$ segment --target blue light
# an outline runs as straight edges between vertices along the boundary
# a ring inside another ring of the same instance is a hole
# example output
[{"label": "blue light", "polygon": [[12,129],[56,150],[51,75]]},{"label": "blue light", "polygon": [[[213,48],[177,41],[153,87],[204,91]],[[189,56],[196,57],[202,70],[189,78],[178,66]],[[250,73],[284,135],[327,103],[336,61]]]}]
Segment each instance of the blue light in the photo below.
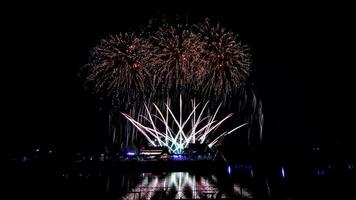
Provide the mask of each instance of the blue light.
[{"label": "blue light", "polygon": [[285,177],[285,172],[284,167],[281,167],[281,174],[284,179]]},{"label": "blue light", "polygon": [[23,162],[29,161],[28,160],[27,156],[23,156],[22,161]]},{"label": "blue light", "polygon": [[231,167],[229,165],[227,169],[229,175],[231,175]]},{"label": "blue light", "polygon": [[320,169],[317,169],[317,176],[324,176],[325,174],[324,170]]},{"label": "blue light", "polygon": [[189,157],[184,155],[179,154],[175,154],[171,156],[172,160],[177,161],[182,161],[189,160]]},{"label": "blue light", "polygon": [[136,154],[133,152],[127,152],[128,157],[129,156],[132,156]]},{"label": "blue light", "polygon": [[350,163],[348,165],[348,170],[352,170],[353,169],[353,165],[354,164]]}]

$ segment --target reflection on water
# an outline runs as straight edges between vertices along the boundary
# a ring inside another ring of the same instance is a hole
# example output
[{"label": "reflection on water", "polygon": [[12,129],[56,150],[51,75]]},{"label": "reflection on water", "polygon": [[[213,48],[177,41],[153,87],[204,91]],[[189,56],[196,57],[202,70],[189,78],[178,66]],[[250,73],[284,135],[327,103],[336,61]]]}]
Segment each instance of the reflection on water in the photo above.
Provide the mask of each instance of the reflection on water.
[{"label": "reflection on water", "polygon": [[[129,199],[264,199],[330,199],[330,195],[338,199],[356,199],[356,198],[343,198],[351,195],[355,196],[354,190],[355,180],[355,161],[344,161],[340,162],[328,162],[312,164],[284,163],[272,163],[256,165],[236,163],[222,168],[218,171],[214,171],[205,165],[199,165],[199,170],[186,168],[183,172],[176,171],[166,172],[158,170],[140,170],[123,168],[118,165],[108,166],[73,164],[67,166],[47,165],[43,163],[37,163],[17,164],[9,170],[7,182],[12,199],[53,199],[53,195],[59,199],[96,199],[110,200]],[[52,194],[49,196],[45,193]]]},{"label": "reflection on water", "polygon": [[219,182],[218,178],[214,175],[206,176],[195,175],[191,173],[187,172],[173,172],[169,173],[159,174],[147,173],[142,173],[140,178],[142,178],[136,186],[129,190],[127,194],[122,197],[122,199],[131,199],[129,200],[138,199],[205,199],[207,198],[222,199],[240,197],[248,198],[248,199],[252,198],[252,194],[245,189],[242,189],[237,183],[233,183],[229,189],[225,188],[219,188]]}]

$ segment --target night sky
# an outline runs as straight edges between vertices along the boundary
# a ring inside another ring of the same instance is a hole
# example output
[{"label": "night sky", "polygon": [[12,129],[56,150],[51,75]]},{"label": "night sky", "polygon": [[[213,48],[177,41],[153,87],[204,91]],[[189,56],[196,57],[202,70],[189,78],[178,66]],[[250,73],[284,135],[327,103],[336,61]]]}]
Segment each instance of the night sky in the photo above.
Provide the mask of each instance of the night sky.
[{"label": "night sky", "polygon": [[160,3],[151,4],[134,2],[129,5],[117,3],[94,5],[47,5],[44,9],[34,5],[10,8],[12,12],[4,15],[5,22],[2,26],[2,51],[6,53],[2,65],[2,93],[3,135],[6,139],[2,141],[3,145],[14,148],[28,144],[55,144],[71,147],[79,145],[91,145],[101,143],[107,131],[107,116],[100,110],[95,98],[88,92],[84,90],[82,79],[78,76],[78,69],[86,63],[89,55],[89,50],[110,33],[115,33],[144,25],[153,17],[181,15],[192,21],[201,21],[207,16],[213,21],[220,21],[223,25],[240,34],[240,40],[252,47],[254,75],[257,91],[264,103],[265,124],[264,144],[284,144],[307,145],[317,143],[332,145],[338,143],[351,146],[354,142],[353,116],[354,110],[353,85],[354,79],[351,72],[354,65],[350,58],[355,47],[351,39],[354,35],[351,30],[354,24],[350,13],[334,5],[321,6],[303,5],[262,5],[228,4],[218,1],[205,5],[182,2],[169,5]]}]

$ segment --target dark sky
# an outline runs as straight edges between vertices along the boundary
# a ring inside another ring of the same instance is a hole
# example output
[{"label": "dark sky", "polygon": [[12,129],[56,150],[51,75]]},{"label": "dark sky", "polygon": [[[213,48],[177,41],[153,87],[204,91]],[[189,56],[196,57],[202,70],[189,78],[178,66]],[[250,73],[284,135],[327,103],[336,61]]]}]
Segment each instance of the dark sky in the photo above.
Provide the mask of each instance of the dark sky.
[{"label": "dark sky", "polygon": [[108,34],[128,30],[147,23],[149,18],[165,15],[172,16],[176,14],[189,17],[192,21],[208,17],[239,33],[242,40],[252,48],[256,78],[256,86],[264,104],[265,120],[264,142],[268,144],[302,144],[321,143],[332,144],[339,140],[344,144],[354,144],[352,127],[353,123],[354,102],[352,97],[354,79],[351,72],[354,65],[350,58],[355,47],[351,40],[353,23],[351,13],[338,6],[330,5],[263,5],[229,4],[219,0],[215,3],[195,4],[183,1],[169,5],[165,3],[144,4],[135,1],[130,4],[112,3],[96,5],[40,5],[44,8],[35,5],[9,8],[10,12],[4,15],[5,22],[2,26],[2,49],[5,53],[5,58],[2,63],[3,98],[4,130],[5,140],[1,140],[7,145],[19,145],[31,143],[73,145],[78,144],[90,144],[101,140],[106,131],[106,116],[99,110],[94,98],[85,91],[77,71],[87,60],[90,48]]}]

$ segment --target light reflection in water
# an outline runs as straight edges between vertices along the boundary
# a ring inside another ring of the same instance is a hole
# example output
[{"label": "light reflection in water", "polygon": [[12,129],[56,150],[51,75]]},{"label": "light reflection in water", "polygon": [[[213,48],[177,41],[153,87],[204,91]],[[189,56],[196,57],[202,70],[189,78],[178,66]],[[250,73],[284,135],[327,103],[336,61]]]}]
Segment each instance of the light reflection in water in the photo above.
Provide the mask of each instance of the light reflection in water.
[{"label": "light reflection in water", "polygon": [[242,189],[239,184],[233,184],[231,189],[231,193],[220,191],[218,185],[216,176],[212,175],[204,177],[192,174],[188,172],[170,172],[172,173],[161,174],[159,175],[151,173],[147,173],[141,174],[142,180],[125,195],[122,199],[132,200],[137,199],[150,199],[154,198],[163,199],[193,199],[216,198],[222,199],[227,198],[235,197],[252,198],[252,194],[245,189]]}]

